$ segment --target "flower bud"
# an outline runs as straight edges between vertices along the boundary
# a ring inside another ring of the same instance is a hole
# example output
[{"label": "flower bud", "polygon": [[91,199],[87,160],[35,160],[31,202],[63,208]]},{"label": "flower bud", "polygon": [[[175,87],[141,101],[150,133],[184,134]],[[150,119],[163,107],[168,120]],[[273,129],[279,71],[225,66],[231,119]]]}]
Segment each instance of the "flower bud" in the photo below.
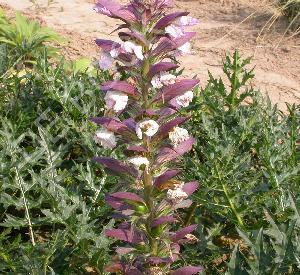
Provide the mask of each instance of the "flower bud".
[{"label": "flower bud", "polygon": [[144,214],[148,212],[146,211],[148,211],[146,206],[144,204],[140,204],[136,206],[135,207],[135,211],[140,214]]}]

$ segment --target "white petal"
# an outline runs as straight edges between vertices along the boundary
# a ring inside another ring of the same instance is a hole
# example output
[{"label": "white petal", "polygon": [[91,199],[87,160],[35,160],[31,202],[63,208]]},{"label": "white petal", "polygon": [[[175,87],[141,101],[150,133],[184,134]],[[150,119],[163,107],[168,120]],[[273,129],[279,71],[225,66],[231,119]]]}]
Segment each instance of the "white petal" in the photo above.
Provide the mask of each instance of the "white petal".
[{"label": "white petal", "polygon": [[104,99],[105,99],[107,109],[112,109],[116,112],[118,112],[124,110],[128,102],[128,96],[124,93],[117,91],[108,91],[106,94]]},{"label": "white petal", "polygon": [[143,138],[143,133],[141,129],[142,128],[137,127],[136,129],[136,133],[138,138],[141,139]]},{"label": "white petal", "polygon": [[165,72],[161,73],[160,79],[163,84],[167,86],[168,85],[174,84],[176,81],[176,76],[172,74],[166,73],[168,72]]},{"label": "white petal", "polygon": [[134,53],[138,59],[143,60],[144,58],[142,50],[142,46],[139,46],[130,41],[126,41],[122,46],[122,48],[123,48],[125,52],[130,53]]},{"label": "white petal", "polygon": [[188,42],[186,42],[186,43],[179,47],[178,49],[180,53],[180,54],[184,55],[185,54],[190,54],[191,52],[191,44]]},{"label": "white petal", "polygon": [[101,56],[99,61],[99,65],[100,69],[105,70],[107,70],[111,68],[112,64],[114,61],[114,60],[110,54],[104,52]]},{"label": "white petal", "polygon": [[110,52],[111,57],[116,58],[117,58],[120,52],[120,48],[113,48]]},{"label": "white petal", "polygon": [[138,59],[142,60],[144,59],[142,46],[137,46],[134,48],[134,52]]},{"label": "white petal", "polygon": [[151,82],[151,83],[153,87],[158,89],[163,87],[165,84],[165,86],[173,84],[176,82],[176,76],[172,74],[165,72],[161,72],[160,75],[158,75],[154,76]]},{"label": "white petal", "polygon": [[190,16],[183,16],[181,17],[180,17],[178,21],[177,20],[178,25],[183,26],[193,26],[198,24],[199,22],[199,20]]},{"label": "white petal", "polygon": [[146,120],[137,124],[136,129],[136,133],[139,139],[142,139],[143,137],[143,132],[146,136],[150,137],[154,136],[158,130],[159,129],[159,125],[153,120]]},{"label": "white petal", "polygon": [[116,139],[114,133],[103,128],[97,131],[94,138],[95,142],[101,145],[106,149],[114,149],[112,148],[116,147]]},{"label": "white petal", "polygon": [[159,89],[163,87],[163,85],[161,81],[159,76],[154,76],[152,80],[151,81],[152,86],[157,89]]},{"label": "white petal", "polygon": [[149,165],[149,161],[146,157],[142,157],[138,156],[139,157],[133,157],[128,159],[128,161],[132,164],[138,169],[140,169],[142,165],[146,166],[147,168]]},{"label": "white petal", "polygon": [[172,131],[170,132],[169,133],[169,138],[171,141],[173,146],[176,147],[181,143],[189,139],[190,137],[190,136],[187,130],[183,128],[179,127],[174,127]]},{"label": "white petal", "polygon": [[134,52],[133,51],[134,46],[135,46],[133,42],[127,41],[123,43],[122,48],[123,48],[125,52],[130,53]]},{"label": "white petal", "polygon": [[188,107],[191,102],[192,102],[193,98],[193,93],[192,91],[188,91],[186,92],[182,95],[175,98],[176,102],[179,106],[186,107]]},{"label": "white petal", "polygon": [[183,191],[182,189],[184,184],[183,183],[175,187],[175,189],[169,189],[167,192],[167,199],[173,203],[175,203],[173,204],[179,203],[188,197],[188,194]]},{"label": "white petal", "polygon": [[169,26],[165,28],[165,32],[170,35],[174,38],[178,38],[184,35],[184,30],[181,28],[177,26],[173,25],[169,25]]}]

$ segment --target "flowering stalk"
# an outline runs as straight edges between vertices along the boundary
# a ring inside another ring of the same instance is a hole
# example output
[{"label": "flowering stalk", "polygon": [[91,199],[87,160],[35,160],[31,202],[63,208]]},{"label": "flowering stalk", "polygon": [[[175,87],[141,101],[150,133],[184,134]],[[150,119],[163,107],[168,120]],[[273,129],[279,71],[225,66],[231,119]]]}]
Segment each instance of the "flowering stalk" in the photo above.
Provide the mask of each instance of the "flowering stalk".
[{"label": "flowering stalk", "polygon": [[[103,52],[98,65],[104,70],[111,69],[114,62],[116,66],[115,81],[108,81],[101,86],[101,90],[105,92],[106,111],[104,116],[90,119],[102,127],[96,132],[95,141],[107,149],[112,149],[119,144],[126,144],[127,148],[124,153],[128,157],[125,162],[106,157],[97,157],[93,159],[109,170],[122,176],[126,190],[106,195],[106,202],[116,210],[115,219],[120,221],[118,229],[106,230],[105,234],[127,244],[116,249],[117,255],[115,262],[106,268],[107,272],[132,275],[145,274],[166,274],[181,275],[197,274],[202,271],[201,267],[186,266],[174,271],[171,270],[171,264],[178,259],[181,244],[195,241],[195,237],[191,234],[197,225],[191,225],[172,232],[172,224],[181,221],[177,209],[191,206],[192,201],[187,198],[199,187],[197,182],[184,183],[178,179],[180,172],[180,157],[191,149],[194,141],[186,129],[179,127],[189,119],[179,115],[179,109],[188,106],[193,98],[192,90],[199,82],[194,79],[181,79],[174,74],[179,65],[172,62],[177,56],[190,53],[191,46],[189,41],[196,33],[186,31],[186,27],[197,24],[197,20],[188,16],[188,12],[176,12],[165,14],[171,5],[171,0],[133,0],[127,5],[121,5],[110,0],[99,0],[94,9],[98,12],[124,22],[117,28],[121,43],[100,39],[95,40]],[[119,77],[124,71],[129,76],[126,82]],[[130,118],[121,120],[125,115]]]}]

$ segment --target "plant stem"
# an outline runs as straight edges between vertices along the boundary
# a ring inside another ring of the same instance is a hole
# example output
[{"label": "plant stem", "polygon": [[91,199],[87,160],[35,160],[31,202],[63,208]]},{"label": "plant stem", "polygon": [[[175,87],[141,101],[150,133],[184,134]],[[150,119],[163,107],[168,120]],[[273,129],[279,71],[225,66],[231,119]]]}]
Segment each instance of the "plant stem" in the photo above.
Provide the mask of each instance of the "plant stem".
[{"label": "plant stem", "polygon": [[269,161],[269,164],[271,169],[270,174],[271,178],[275,184],[280,193],[280,204],[283,212],[284,210],[285,212],[284,201],[284,193],[282,187],[281,187],[277,177],[276,171],[271,161]]},{"label": "plant stem", "polygon": [[223,182],[223,181],[219,173],[219,171],[217,167],[216,170],[218,176],[219,182],[222,186],[223,191],[231,209],[233,212],[237,220],[239,225],[243,228],[245,227],[245,226],[244,222],[242,218],[239,214],[235,206],[234,202],[230,197],[227,187]]},{"label": "plant stem", "polygon": [[235,104],[237,92],[238,72],[239,74],[238,61],[238,53],[236,52],[235,51],[233,65],[234,65],[233,76],[232,74],[233,81],[231,81],[231,103],[230,107],[231,111],[234,111],[236,102]]},{"label": "plant stem", "polygon": [[[156,237],[151,236],[151,224],[153,220],[154,220],[156,216],[154,206],[154,202],[153,204],[154,199],[152,195],[153,189],[153,176],[151,175],[151,171],[144,170],[144,174],[143,178],[144,188],[144,199],[146,203],[149,213],[149,214],[146,226],[148,228],[149,238],[150,250],[153,256],[156,256],[158,252],[158,241],[154,238]],[[151,153],[148,153],[148,158],[150,154]]]},{"label": "plant stem", "polygon": [[[153,256],[157,256],[158,252],[158,241],[151,234],[151,225],[152,221],[156,218],[156,215],[154,207],[154,199],[152,195],[153,191],[153,178],[151,168],[150,166],[148,169],[145,169],[143,177],[144,195],[144,199],[147,205],[148,211],[149,211],[149,215],[146,226],[148,228],[149,238],[150,251]],[[142,66],[141,75],[143,82],[141,86],[142,90],[142,106],[146,109],[149,107],[148,104],[149,89],[150,85],[149,81],[147,78],[149,71],[150,65],[149,61],[147,57],[149,50],[148,46],[143,48],[145,58]],[[152,159],[152,150],[149,138],[145,136],[143,140],[144,145],[147,149],[146,157],[150,160]]]},{"label": "plant stem", "polygon": [[151,252],[153,256],[157,256],[158,250],[158,242],[155,238],[151,238],[150,242]]},{"label": "plant stem", "polygon": [[292,164],[295,165],[297,164],[297,159],[296,155],[297,149],[296,151],[297,134],[297,130],[296,126],[297,124],[297,120],[295,114],[295,110],[292,106],[289,110],[290,114],[289,113],[291,126],[290,137],[292,153],[291,160],[292,160]]},{"label": "plant stem", "polygon": [[242,218],[240,216],[237,210],[236,209],[234,202],[232,201],[229,195],[229,193],[225,184],[222,184],[223,191],[230,206],[230,207],[232,210],[237,219],[238,223],[241,227],[244,227],[244,223]]},{"label": "plant stem", "polygon": [[17,180],[17,182],[21,191],[23,202],[25,210],[25,216],[28,223],[29,228],[29,232],[32,245],[34,246],[36,245],[33,232],[33,229],[30,216],[29,211],[27,204],[27,200],[26,199],[25,194],[22,183],[22,180],[19,175],[17,168],[15,168],[16,172]]},{"label": "plant stem", "polygon": [[185,227],[186,226],[190,224],[193,217],[198,206],[198,205],[194,203],[193,205],[188,212],[184,222]]}]

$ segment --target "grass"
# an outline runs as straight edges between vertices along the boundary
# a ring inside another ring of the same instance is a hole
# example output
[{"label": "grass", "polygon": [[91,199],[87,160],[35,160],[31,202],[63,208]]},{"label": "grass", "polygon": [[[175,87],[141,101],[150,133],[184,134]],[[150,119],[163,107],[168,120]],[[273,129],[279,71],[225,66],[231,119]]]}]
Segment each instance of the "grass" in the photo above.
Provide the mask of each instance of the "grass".
[{"label": "grass", "polygon": [[279,6],[284,14],[286,15],[290,22],[290,25],[296,29],[298,30],[300,26],[300,1],[298,0],[280,0],[279,2]]},{"label": "grass", "polygon": [[261,30],[259,34],[259,37],[265,32],[270,30],[279,19],[283,16],[287,18],[288,24],[280,40],[277,45],[281,43],[283,38],[290,32],[289,38],[291,38],[298,35],[300,31],[300,0],[273,0],[271,1],[266,1],[264,9],[265,11],[271,10],[272,15],[271,16]]}]

